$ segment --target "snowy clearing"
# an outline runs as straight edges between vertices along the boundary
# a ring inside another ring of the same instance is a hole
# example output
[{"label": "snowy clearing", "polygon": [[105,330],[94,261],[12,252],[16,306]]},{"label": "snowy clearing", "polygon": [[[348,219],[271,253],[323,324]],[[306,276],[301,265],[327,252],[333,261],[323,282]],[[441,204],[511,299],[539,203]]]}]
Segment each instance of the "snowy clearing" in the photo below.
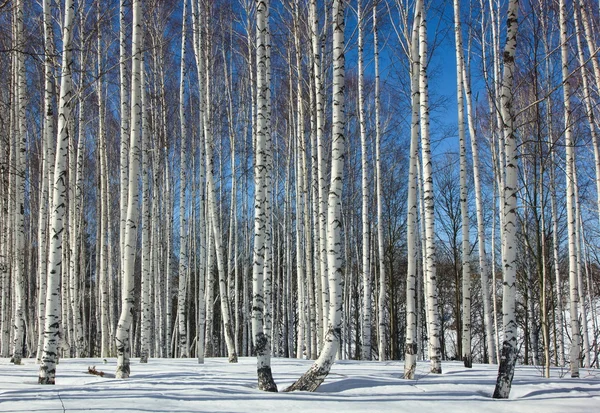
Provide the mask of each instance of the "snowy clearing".
[{"label": "snowy clearing", "polygon": [[[497,371],[496,366],[475,365],[468,371],[458,362],[443,362],[444,375],[439,376],[428,374],[428,363],[419,362],[416,381],[402,380],[403,362],[368,362],[338,361],[323,385],[314,393],[267,393],[256,390],[255,358],[242,358],[238,364],[229,364],[225,358],[208,358],[203,366],[194,359],[151,359],[148,364],[140,364],[138,359],[132,360],[132,377],[126,380],[114,379],[116,360],[110,358],[106,364],[99,358],[85,359],[63,359],[57,369],[57,386],[42,386],[37,384],[38,367],[33,359],[24,360],[24,365],[14,366],[6,359],[0,359],[0,412],[71,412],[88,411],[111,412],[285,412],[416,412],[421,413],[441,410],[445,413],[493,412],[532,413],[597,412],[600,405],[600,371],[581,369],[582,379],[571,379],[566,369],[553,369],[551,379],[543,379],[539,368],[528,366],[517,366],[510,400],[491,400]],[[310,361],[291,359],[273,359],[273,373],[280,390],[293,383],[310,365]],[[87,374],[88,366],[105,373],[104,377]]]}]

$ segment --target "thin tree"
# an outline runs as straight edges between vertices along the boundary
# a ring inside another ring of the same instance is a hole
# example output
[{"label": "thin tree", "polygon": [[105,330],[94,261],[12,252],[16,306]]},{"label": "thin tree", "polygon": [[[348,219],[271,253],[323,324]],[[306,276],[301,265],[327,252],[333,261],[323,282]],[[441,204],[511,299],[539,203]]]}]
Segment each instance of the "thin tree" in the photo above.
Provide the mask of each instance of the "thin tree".
[{"label": "thin tree", "polygon": [[130,332],[133,316],[135,298],[134,293],[135,283],[134,278],[136,251],[138,218],[139,214],[138,207],[138,200],[139,196],[138,183],[140,164],[141,108],[141,95],[142,23],[141,0],[133,0],[132,65],[131,100],[131,111],[128,178],[128,189],[126,223],[124,242],[124,250],[122,256],[122,286],[121,295],[122,307],[116,333],[117,363],[116,378],[128,378],[130,374],[130,355],[131,351]]},{"label": "thin tree", "polygon": [[270,360],[271,349],[269,336],[264,333],[264,276],[265,256],[268,246],[266,239],[266,235],[269,217],[266,210],[268,177],[269,167],[268,163],[271,158],[268,153],[271,149],[270,128],[269,122],[270,118],[268,101],[269,85],[267,77],[268,67],[270,63],[267,51],[269,44],[269,33],[268,16],[269,0],[259,1],[257,3],[256,13],[257,93],[256,134],[254,176],[255,185],[254,207],[255,211],[254,226],[253,279],[252,322],[253,342],[257,356],[257,364],[258,386],[260,390],[276,392],[277,388],[272,376]]},{"label": "thin tree", "polygon": [[187,324],[187,289],[188,281],[187,277],[188,267],[188,255],[187,248],[188,238],[187,234],[186,199],[186,171],[187,167],[186,156],[187,150],[186,146],[187,134],[185,110],[186,47],[187,11],[187,0],[183,0],[182,30],[180,71],[179,106],[180,128],[180,178],[179,183],[180,187],[179,208],[180,251],[179,264],[179,279],[177,309],[179,340],[179,355],[183,358],[187,358],[189,354]]},{"label": "thin tree", "polygon": [[438,308],[438,298],[435,253],[435,224],[433,178],[431,152],[429,109],[429,98],[427,70],[428,65],[427,48],[428,44],[426,11],[423,3],[419,3],[421,18],[419,28],[419,58],[420,64],[419,68],[420,116],[423,192],[423,201],[425,232],[424,255],[426,282],[427,309],[428,315],[429,354],[431,362],[431,373],[442,374],[441,361],[441,349],[440,322]]},{"label": "thin tree", "polygon": [[457,103],[459,142],[460,166],[460,201],[462,224],[462,316],[462,357],[465,367],[472,368],[471,341],[471,289],[470,258],[469,223],[467,176],[467,163],[465,130],[463,72],[464,66],[462,47],[462,31],[460,17],[460,5],[459,0],[454,0],[455,46],[457,70]]},{"label": "thin tree", "polygon": [[513,96],[515,64],[515,55],[517,43],[518,21],[518,0],[509,0],[507,15],[507,39],[503,55],[504,65],[501,83],[500,106],[504,139],[504,153],[506,161],[504,168],[505,181],[501,200],[503,204],[502,229],[502,256],[504,275],[502,311],[503,315],[504,339],[503,343],[496,386],[492,398],[508,398],[510,392],[518,352],[517,341],[516,302],[516,281],[517,259],[516,253],[517,221],[516,211],[517,203],[517,177],[518,161],[517,142]]},{"label": "thin tree", "polygon": [[60,87],[56,153],[56,158],[54,164],[54,175],[50,229],[50,242],[48,254],[47,292],[46,301],[46,310],[44,330],[44,342],[38,381],[39,384],[55,384],[56,368],[59,349],[60,333],[59,329],[61,312],[60,307],[60,277],[62,273],[62,246],[68,189],[66,185],[68,150],[68,126],[71,115],[72,93],[72,46],[74,15],[74,0],[65,0],[65,8],[62,41],[61,83]]},{"label": "thin tree", "polygon": [[417,320],[418,316],[416,304],[417,295],[418,259],[418,210],[417,192],[418,180],[418,154],[419,146],[418,142],[420,125],[419,113],[420,101],[419,79],[420,67],[419,44],[419,30],[421,18],[422,0],[418,0],[415,4],[415,11],[411,36],[409,57],[410,61],[411,96],[411,138],[409,160],[407,207],[407,275],[406,298],[406,331],[404,379],[413,379],[416,367],[418,342],[417,341]]}]

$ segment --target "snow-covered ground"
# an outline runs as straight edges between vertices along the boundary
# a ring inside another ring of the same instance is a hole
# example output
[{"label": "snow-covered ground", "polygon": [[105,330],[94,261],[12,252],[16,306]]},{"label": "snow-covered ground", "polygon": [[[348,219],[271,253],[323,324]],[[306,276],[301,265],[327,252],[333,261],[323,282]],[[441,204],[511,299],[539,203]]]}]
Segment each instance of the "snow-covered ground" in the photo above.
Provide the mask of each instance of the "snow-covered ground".
[{"label": "snow-covered ground", "polygon": [[[0,359],[0,412],[77,412],[81,411],[110,412],[225,412],[229,413],[264,412],[290,413],[294,412],[327,413],[367,412],[456,413],[501,412],[522,413],[587,413],[600,412],[600,371],[582,369],[580,379],[571,379],[565,370],[553,369],[551,379],[543,379],[540,368],[521,366],[517,367],[510,400],[493,400],[490,396],[495,385],[496,366],[478,365],[466,370],[459,362],[443,363],[444,375],[428,375],[428,364],[419,362],[416,381],[402,380],[403,362],[366,362],[338,361],[323,385],[314,393],[264,393],[256,389],[255,358],[242,358],[238,364],[229,364],[226,359],[207,359],[204,365],[199,365],[195,359],[151,359],[148,364],[140,364],[138,359],[133,359],[131,379],[119,380],[114,378],[116,359],[109,359],[106,364],[100,359],[63,359],[58,367],[57,385],[43,386],[37,384],[38,367],[33,359],[24,360],[24,365],[14,366],[6,359]],[[307,360],[273,359],[273,373],[280,390],[293,383],[311,364]],[[87,374],[88,366],[106,373],[104,377]]]}]

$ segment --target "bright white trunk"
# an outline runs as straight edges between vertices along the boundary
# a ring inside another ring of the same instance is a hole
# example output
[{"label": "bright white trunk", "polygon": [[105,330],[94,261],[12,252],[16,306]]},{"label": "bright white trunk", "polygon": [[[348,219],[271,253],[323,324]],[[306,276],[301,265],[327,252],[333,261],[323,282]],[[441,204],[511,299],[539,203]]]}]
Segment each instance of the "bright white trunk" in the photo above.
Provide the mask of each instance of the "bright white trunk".
[{"label": "bright white trunk", "polygon": [[23,356],[23,342],[25,335],[25,253],[25,193],[26,187],[25,183],[26,169],[25,160],[26,146],[26,100],[25,96],[26,84],[23,23],[24,15],[24,5],[23,0],[17,0],[15,12],[15,56],[16,92],[14,98],[16,121],[14,125],[16,158],[16,171],[14,180],[15,196],[14,223],[14,265],[13,269],[15,310],[13,317],[14,321],[13,328],[13,364],[20,364]]},{"label": "bright white trunk", "polygon": [[369,253],[370,253],[369,242],[369,213],[368,209],[369,203],[368,170],[368,163],[365,108],[364,85],[364,36],[363,32],[364,18],[362,10],[362,0],[358,0],[357,6],[358,34],[358,100],[359,122],[361,145],[362,205],[362,276],[363,283],[362,320],[362,351],[361,358],[364,360],[371,360],[371,279]]},{"label": "bright white trunk", "polygon": [[435,257],[435,225],[433,179],[429,125],[429,111],[427,65],[427,24],[424,6],[421,2],[421,19],[419,29],[419,42],[420,64],[419,79],[421,130],[421,137],[423,180],[423,195],[425,230],[425,272],[427,281],[426,286],[427,306],[429,330],[429,348],[431,363],[431,373],[441,374],[441,345],[439,316],[437,303],[438,299]]},{"label": "bright white trunk", "polygon": [[410,73],[411,83],[411,104],[412,108],[411,125],[411,139],[409,159],[407,206],[407,271],[406,302],[406,333],[404,375],[404,379],[414,379],[418,351],[417,332],[417,322],[418,316],[416,302],[418,292],[417,288],[418,266],[418,239],[419,235],[418,216],[417,187],[419,182],[417,178],[417,163],[419,143],[418,144],[420,126],[419,119],[420,94],[418,81],[420,68],[418,35],[421,17],[422,0],[418,0],[415,6],[415,13],[411,35],[410,54],[411,69]]},{"label": "bright white trunk", "polygon": [[373,24],[375,73],[375,129],[376,141],[375,145],[376,157],[376,188],[377,210],[377,231],[378,249],[379,275],[379,288],[378,307],[379,321],[378,328],[379,344],[378,349],[379,357],[379,361],[385,361],[388,344],[387,329],[387,319],[385,313],[385,307],[387,292],[387,287],[385,267],[384,239],[383,230],[383,215],[381,157],[381,132],[380,109],[380,91],[379,50],[378,35],[377,14],[378,2],[376,1],[373,7]]},{"label": "bright white trunk", "polygon": [[298,390],[313,391],[317,389],[328,374],[334,362],[338,349],[341,337],[342,305],[342,253],[341,230],[342,224],[341,207],[345,142],[344,78],[345,74],[344,37],[344,14],[345,2],[341,0],[334,0],[333,7],[333,101],[331,178],[327,214],[328,229],[327,250],[330,300],[329,322],[323,346],[319,357],[307,372],[291,386],[286,391]]},{"label": "bright white trunk", "polygon": [[46,313],[44,331],[44,344],[38,380],[39,384],[54,384],[59,347],[60,334],[59,330],[60,320],[60,276],[62,272],[62,235],[64,228],[65,209],[68,189],[65,185],[64,177],[67,172],[68,146],[68,125],[71,114],[72,80],[72,36],[74,9],[73,0],[66,0],[63,29],[63,49],[62,54],[58,125],[57,132],[56,158],[54,164],[54,176],[51,219],[50,224],[50,242],[48,256],[48,265],[46,307]]},{"label": "bright white trunk", "polygon": [[508,398],[513,378],[517,355],[516,293],[516,275],[517,267],[516,256],[517,218],[516,214],[517,202],[517,184],[518,162],[517,141],[515,119],[513,104],[513,90],[515,63],[516,42],[518,27],[517,15],[518,11],[518,0],[510,0],[508,5],[507,26],[507,40],[504,53],[504,70],[502,78],[500,108],[501,113],[504,139],[504,150],[506,162],[503,167],[505,178],[501,200],[502,208],[502,260],[504,273],[503,296],[503,315],[504,337],[497,381],[493,398]]},{"label": "bright white trunk", "polygon": [[181,49],[179,103],[180,131],[181,135],[180,140],[180,176],[179,183],[180,187],[179,208],[180,251],[179,262],[179,279],[177,309],[178,319],[179,341],[179,356],[186,359],[189,355],[187,331],[187,286],[188,282],[187,278],[188,266],[187,244],[188,240],[187,233],[186,200],[186,171],[187,167],[186,154],[186,140],[187,136],[185,110],[185,88],[186,66],[185,60],[186,54],[186,40],[187,0],[183,0],[182,31]]},{"label": "bright white trunk", "polygon": [[457,72],[457,101],[458,121],[459,143],[460,165],[460,201],[462,224],[462,344],[462,357],[465,367],[472,368],[471,342],[471,285],[470,262],[469,221],[467,178],[467,162],[465,129],[464,108],[464,83],[463,79],[464,65],[462,35],[462,31],[460,19],[460,5],[459,0],[454,0],[455,45]]},{"label": "bright white trunk", "polygon": [[128,180],[127,186],[128,190],[125,236],[123,241],[124,249],[122,256],[122,273],[121,296],[122,307],[115,337],[117,353],[117,361],[116,378],[128,378],[130,374],[130,355],[131,351],[130,330],[133,319],[135,282],[134,277],[137,237],[137,231],[139,211],[138,198],[139,198],[138,183],[140,156],[141,117],[141,89],[142,31],[141,0],[133,0],[132,66],[131,99],[131,111]]},{"label": "bright white trunk", "polygon": [[152,262],[151,239],[152,218],[151,211],[150,186],[150,169],[152,152],[150,142],[150,137],[147,101],[146,94],[146,72],[144,62],[144,54],[142,54],[141,71],[141,100],[142,122],[142,226],[141,282],[141,312],[140,355],[140,363],[147,363],[150,355],[150,346],[152,335],[152,323],[151,280]]}]

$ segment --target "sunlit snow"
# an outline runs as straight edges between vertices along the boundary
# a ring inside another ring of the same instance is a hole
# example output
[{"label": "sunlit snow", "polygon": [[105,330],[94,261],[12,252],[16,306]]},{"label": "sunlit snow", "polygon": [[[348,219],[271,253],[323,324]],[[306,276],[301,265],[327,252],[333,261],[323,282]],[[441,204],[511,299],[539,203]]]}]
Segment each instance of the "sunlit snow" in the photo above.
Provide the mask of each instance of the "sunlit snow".
[{"label": "sunlit snow", "polygon": [[[0,412],[225,412],[229,413],[262,412],[290,413],[294,412],[327,413],[365,412],[460,413],[494,412],[527,413],[600,412],[600,370],[581,369],[581,378],[571,379],[566,369],[553,368],[550,380],[543,378],[541,367],[517,366],[510,400],[493,400],[490,396],[494,388],[497,366],[477,365],[467,370],[458,362],[444,362],[442,375],[428,374],[428,363],[420,362],[417,369],[417,380],[411,381],[402,379],[403,362],[376,362],[338,361],[323,385],[314,393],[265,393],[256,389],[255,358],[242,358],[238,364],[229,364],[226,359],[209,358],[200,366],[195,359],[151,359],[148,364],[140,364],[138,359],[132,359],[132,376],[125,380],[114,379],[116,359],[88,359],[62,359],[57,370],[57,383],[54,387],[37,385],[38,366],[33,359],[26,359],[21,367],[10,364],[8,359],[0,359]],[[310,361],[290,359],[273,359],[273,373],[280,390],[292,384],[310,365]],[[104,377],[88,374],[88,366],[105,373]]]}]

